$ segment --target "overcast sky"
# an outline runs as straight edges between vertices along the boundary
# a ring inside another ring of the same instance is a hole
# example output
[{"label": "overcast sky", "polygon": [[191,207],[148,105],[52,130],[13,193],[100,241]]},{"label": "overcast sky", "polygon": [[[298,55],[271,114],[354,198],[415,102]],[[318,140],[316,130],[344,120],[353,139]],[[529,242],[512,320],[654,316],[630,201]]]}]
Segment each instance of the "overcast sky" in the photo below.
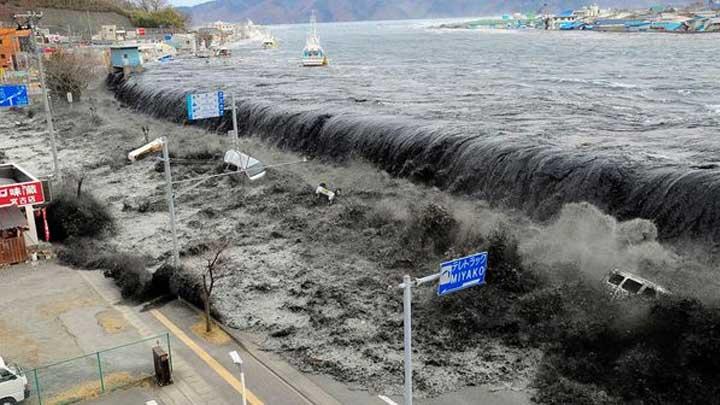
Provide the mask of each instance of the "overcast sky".
[{"label": "overcast sky", "polygon": [[174,6],[190,6],[198,4],[209,1],[210,0],[169,0],[170,4]]}]

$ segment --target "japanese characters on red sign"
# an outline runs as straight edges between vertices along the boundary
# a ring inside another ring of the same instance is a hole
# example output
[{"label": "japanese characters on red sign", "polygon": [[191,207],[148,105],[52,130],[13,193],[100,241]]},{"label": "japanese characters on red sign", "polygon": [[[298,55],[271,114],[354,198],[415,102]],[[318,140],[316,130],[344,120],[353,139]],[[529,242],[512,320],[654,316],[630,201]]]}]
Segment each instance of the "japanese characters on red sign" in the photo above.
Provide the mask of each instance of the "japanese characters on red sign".
[{"label": "japanese characters on red sign", "polygon": [[45,201],[42,184],[39,180],[33,182],[19,183],[10,185],[0,186],[0,206],[13,205],[20,207],[44,203]]}]

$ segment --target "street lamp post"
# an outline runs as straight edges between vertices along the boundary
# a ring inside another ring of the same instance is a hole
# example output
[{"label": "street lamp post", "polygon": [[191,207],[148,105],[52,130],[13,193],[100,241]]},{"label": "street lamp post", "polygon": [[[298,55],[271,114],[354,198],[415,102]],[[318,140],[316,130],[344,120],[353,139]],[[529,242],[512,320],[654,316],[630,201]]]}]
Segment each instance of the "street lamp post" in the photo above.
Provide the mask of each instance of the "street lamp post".
[{"label": "street lamp post", "polygon": [[164,169],[166,181],[166,189],[169,212],[171,229],[173,242],[173,266],[178,266],[180,262],[176,220],[176,216],[174,200],[174,194],[172,186],[172,178],[170,164],[169,151],[167,138],[163,137],[161,139],[164,165]]},{"label": "street lamp post", "polygon": [[166,182],[166,193],[169,213],[173,247],[172,252],[172,263],[174,267],[180,264],[178,239],[176,221],[176,216],[174,200],[175,197],[172,185],[172,179],[169,152],[168,141],[166,137],[161,137],[139,148],[132,151],[128,154],[128,160],[133,161],[148,153],[156,152],[161,148],[163,157],[165,178]]},{"label": "street lamp post", "polygon": [[243,362],[238,352],[237,351],[233,351],[229,353],[229,355],[235,365],[239,366],[242,389],[242,405],[247,405],[246,394],[246,389],[244,373],[243,366]]}]

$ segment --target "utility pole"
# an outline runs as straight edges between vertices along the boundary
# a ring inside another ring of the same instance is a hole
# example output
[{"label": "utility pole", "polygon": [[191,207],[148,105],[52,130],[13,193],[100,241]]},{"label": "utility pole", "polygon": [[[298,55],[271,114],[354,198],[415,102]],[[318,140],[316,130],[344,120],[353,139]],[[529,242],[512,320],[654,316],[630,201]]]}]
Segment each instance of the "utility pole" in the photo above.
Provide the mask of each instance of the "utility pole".
[{"label": "utility pole", "polygon": [[91,25],[90,15],[89,11],[90,10],[86,11],[87,15],[88,31],[88,43],[92,44],[92,40],[93,32]]},{"label": "utility pole", "polygon": [[29,12],[25,14],[16,14],[14,17],[17,23],[20,24],[20,19],[25,19],[26,23],[29,27],[31,31],[31,41],[33,50],[36,54],[38,61],[38,66],[43,96],[44,109],[46,115],[47,127],[50,139],[53,158],[53,177],[59,180],[61,175],[59,165],[52,114],[49,101],[49,97],[47,89],[45,76],[42,50],[38,48],[35,32],[38,21],[42,18],[42,13],[33,12]]},{"label": "utility pole", "polygon": [[233,92],[231,97],[232,107],[233,132],[234,140],[233,139],[234,144],[233,147],[236,151],[238,148],[239,136],[237,123],[236,104],[235,93]]}]

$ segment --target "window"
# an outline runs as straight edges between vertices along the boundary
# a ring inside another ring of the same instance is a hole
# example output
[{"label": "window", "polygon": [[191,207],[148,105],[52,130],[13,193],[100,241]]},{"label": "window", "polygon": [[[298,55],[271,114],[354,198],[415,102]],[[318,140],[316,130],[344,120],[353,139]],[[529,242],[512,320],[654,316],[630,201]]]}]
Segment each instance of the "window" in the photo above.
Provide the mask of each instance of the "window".
[{"label": "window", "polygon": [[620,285],[620,284],[624,278],[624,277],[619,274],[613,274],[609,279],[608,281],[609,283],[617,286]]},{"label": "window", "polygon": [[640,283],[636,281],[631,279],[628,279],[623,283],[622,288],[625,290],[633,294],[637,294],[637,293],[643,285]]},{"label": "window", "polygon": [[16,376],[5,369],[0,369],[0,382],[4,382],[13,380],[17,378]]},{"label": "window", "polygon": [[646,287],[643,291],[641,295],[644,297],[652,298],[656,298],[657,293],[656,292],[653,288],[649,287]]}]

